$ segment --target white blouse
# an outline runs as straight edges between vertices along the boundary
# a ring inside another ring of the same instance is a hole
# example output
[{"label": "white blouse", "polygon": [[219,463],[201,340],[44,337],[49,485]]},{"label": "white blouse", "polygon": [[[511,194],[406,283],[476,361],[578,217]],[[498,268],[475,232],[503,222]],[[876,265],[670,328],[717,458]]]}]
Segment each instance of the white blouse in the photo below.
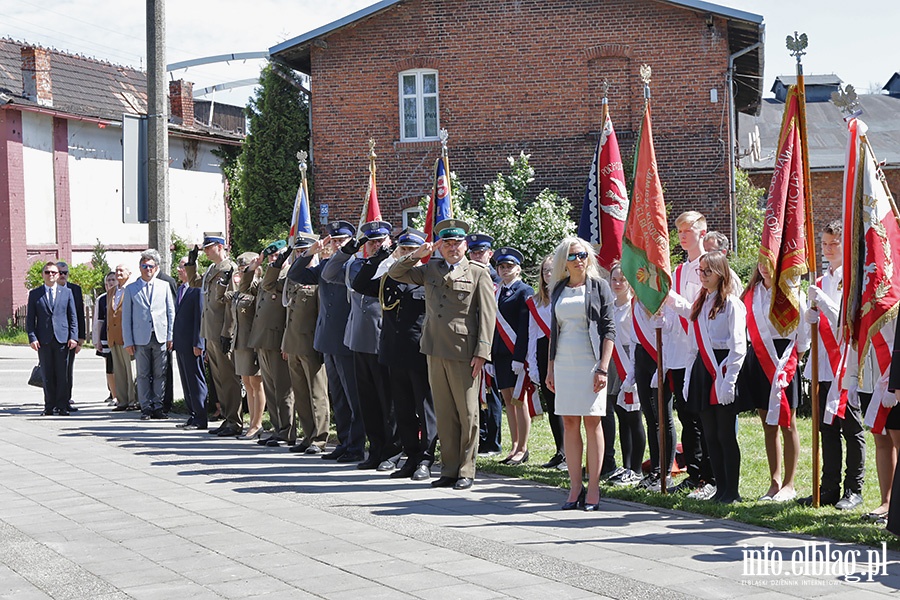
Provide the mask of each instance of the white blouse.
[{"label": "white blouse", "polygon": [[[747,346],[746,339],[746,312],[744,304],[735,296],[731,294],[727,296],[724,310],[716,315],[714,319],[709,319],[709,313],[717,294],[712,292],[705,300],[698,319],[701,328],[705,328],[713,350],[729,350],[721,365],[726,368],[722,384],[733,392],[739,372],[745,358]],[[691,366],[697,358],[699,351],[698,343],[691,324],[689,353]],[[685,389],[689,389],[690,369],[686,372],[685,383]]]}]

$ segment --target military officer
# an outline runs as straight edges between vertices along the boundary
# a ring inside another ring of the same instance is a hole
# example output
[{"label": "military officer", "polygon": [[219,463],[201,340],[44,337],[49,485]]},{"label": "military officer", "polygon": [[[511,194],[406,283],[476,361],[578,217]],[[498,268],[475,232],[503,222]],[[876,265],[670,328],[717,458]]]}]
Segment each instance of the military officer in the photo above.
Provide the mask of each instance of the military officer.
[{"label": "military officer", "polygon": [[363,263],[352,284],[355,291],[380,300],[383,316],[379,346],[379,362],[389,368],[391,395],[400,440],[407,459],[403,467],[391,474],[391,478],[408,478],[418,481],[430,479],[437,438],[434,405],[428,380],[427,362],[419,347],[425,313],[425,290],[423,286],[399,282],[387,276],[386,270],[396,260],[411,253],[425,242],[425,233],[412,229],[406,229],[398,236],[396,249],[392,252],[390,248],[384,246]]},{"label": "military officer", "polygon": [[196,261],[199,249],[195,246],[190,252],[185,268],[191,287],[200,287],[202,292],[201,334],[204,339],[212,377],[223,415],[222,425],[208,432],[223,437],[235,437],[241,435],[243,428],[240,385],[230,355],[233,333],[233,321],[229,304],[224,293],[233,288],[232,275],[236,265],[227,255],[224,235],[220,232],[208,232],[204,234],[203,251],[212,263],[202,276],[197,273]]},{"label": "military officer", "polygon": [[288,278],[296,283],[318,286],[319,312],[317,319],[313,346],[324,355],[330,397],[339,443],[331,452],[321,455],[322,459],[343,462],[359,462],[364,459],[365,439],[352,353],[343,340],[350,309],[346,287],[341,284],[332,284],[322,279],[322,271],[331,259],[325,258],[319,262],[319,255],[330,255],[348,241],[355,233],[354,226],[345,221],[335,221],[328,224],[329,235],[317,241],[298,256],[288,270]]},{"label": "military officer", "polygon": [[[421,285],[426,289],[426,315],[420,346],[428,360],[429,378],[434,400],[442,459],[441,477],[431,484],[435,487],[451,487],[460,490],[472,488],[475,472],[475,459],[478,443],[479,376],[490,355],[496,318],[494,289],[488,270],[480,264],[471,262],[465,257],[468,224],[460,220],[446,219],[435,226],[438,242],[423,244],[414,252],[400,259],[389,268],[388,275],[399,281]],[[430,255],[436,250],[442,259],[434,259],[423,265],[418,264],[421,259]]]},{"label": "military officer", "polygon": [[[319,308],[317,286],[301,284],[288,280],[285,285],[283,298],[287,314],[285,332],[282,340],[281,349],[289,368],[294,400],[295,430],[299,424],[304,436],[290,451],[308,454],[322,454],[328,437],[330,417],[327,390],[327,380],[323,355],[314,348],[314,337]],[[308,234],[300,234],[295,243],[294,250],[296,257],[315,243],[319,237]],[[296,430],[291,437],[298,438]]]},{"label": "military officer", "polygon": [[493,256],[494,252],[492,248],[494,241],[493,237],[487,234],[481,233],[471,233],[466,236],[466,240],[469,260],[483,265],[489,270],[492,281],[496,284],[500,284],[500,278],[496,270],[491,264],[491,260]]},{"label": "military officer", "polygon": [[289,253],[284,240],[278,240],[265,248],[261,254],[268,264],[256,297],[256,312],[248,344],[257,350],[262,378],[267,410],[273,427],[272,434],[266,441],[265,446],[275,447],[293,442],[292,434],[294,430],[293,409],[293,394],[287,361],[282,356],[281,345],[285,329],[286,311],[282,301],[287,269],[284,265]]},{"label": "military officer", "polygon": [[369,445],[369,457],[357,466],[361,469],[394,470],[401,451],[389,389],[389,375],[385,366],[378,362],[378,354],[382,315],[379,299],[361,294],[349,287],[365,261],[355,256],[364,244],[364,255],[369,257],[390,244],[391,224],[383,221],[370,221],[361,226],[363,236],[342,246],[329,261],[323,271],[323,278],[333,284],[344,284],[348,286],[351,306],[349,318],[345,328],[344,342],[354,353],[354,363],[364,426]]}]

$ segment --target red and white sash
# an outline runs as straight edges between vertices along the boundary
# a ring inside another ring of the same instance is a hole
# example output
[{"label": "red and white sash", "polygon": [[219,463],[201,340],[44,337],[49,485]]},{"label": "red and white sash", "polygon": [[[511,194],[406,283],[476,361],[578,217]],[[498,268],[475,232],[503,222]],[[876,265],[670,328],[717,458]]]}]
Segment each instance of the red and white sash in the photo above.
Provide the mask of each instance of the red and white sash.
[{"label": "red and white sash", "polygon": [[[622,337],[617,335],[615,340],[612,357],[622,383],[628,378],[629,372],[626,366],[631,367],[632,360],[621,341]],[[618,394],[617,405],[628,411],[633,411],[640,410],[640,402],[636,393],[624,391],[624,385]]]},{"label": "red and white sash", "polygon": [[796,339],[791,340],[783,356],[779,358],[772,338],[762,334],[756,316],[766,316],[768,306],[764,306],[762,296],[755,293],[755,287],[750,289],[744,300],[748,317],[747,323],[752,347],[763,370],[771,385],[766,421],[767,425],[778,425],[784,427],[791,427],[791,408],[785,389],[795,376],[798,359],[796,347]]},{"label": "red and white sash", "polygon": [[885,424],[892,408],[884,407],[881,401],[885,395],[893,393],[888,391],[891,360],[892,356],[891,349],[882,332],[872,338],[871,344],[875,354],[878,371],[873,394],[865,415],[865,425],[869,426],[874,434],[886,434]]},{"label": "red and white sash", "polygon": [[819,335],[828,358],[828,363],[832,372],[833,380],[826,401],[824,422],[831,425],[835,417],[843,419],[845,414],[847,402],[849,398],[847,390],[843,388],[842,382],[846,371],[846,362],[849,350],[846,343],[839,344],[829,321],[820,310],[819,317]]},{"label": "red and white sash", "polygon": [[480,408],[483,410],[487,409],[488,405],[488,396],[491,392],[490,389],[492,385],[493,378],[488,368],[488,364],[486,363],[482,370],[479,388],[479,392]]},{"label": "red and white sash", "polygon": [[526,299],[526,304],[532,317],[537,324],[539,328],[548,339],[550,338],[550,325],[545,320],[539,311],[533,296]]},{"label": "red and white sash", "polygon": [[651,342],[650,338],[642,327],[637,315],[638,310],[643,310],[646,315],[646,310],[642,305],[638,305],[635,298],[632,298],[632,319],[635,335],[638,341],[654,362],[658,363],[657,350],[655,346],[655,342]]},{"label": "red and white sash", "polygon": [[[529,414],[533,417],[543,413],[538,397],[535,393],[535,387],[528,374],[529,366],[526,361],[524,368],[518,373],[513,393],[513,399],[524,403],[529,409]],[[497,330],[501,339],[511,354],[514,354],[517,337],[516,331],[507,321],[498,308],[496,314]],[[495,286],[495,298],[499,308],[499,303],[502,286]],[[550,332],[548,327],[546,331]]]},{"label": "red and white sash", "polygon": [[[682,274],[684,266],[684,263],[680,263],[675,270],[675,290],[679,295],[684,296],[682,289]],[[687,319],[679,315],[679,320],[683,330],[687,335],[689,332],[689,324]]]},{"label": "red and white sash", "polygon": [[[719,405],[718,396],[718,388],[720,384],[721,378],[725,371],[725,366],[720,364],[716,359],[712,345],[709,339],[707,325],[706,327],[707,316],[701,313],[693,323],[694,334],[698,347],[699,354],[708,372],[713,379],[713,383],[710,392],[710,405]],[[700,325],[702,320],[705,325]]]}]

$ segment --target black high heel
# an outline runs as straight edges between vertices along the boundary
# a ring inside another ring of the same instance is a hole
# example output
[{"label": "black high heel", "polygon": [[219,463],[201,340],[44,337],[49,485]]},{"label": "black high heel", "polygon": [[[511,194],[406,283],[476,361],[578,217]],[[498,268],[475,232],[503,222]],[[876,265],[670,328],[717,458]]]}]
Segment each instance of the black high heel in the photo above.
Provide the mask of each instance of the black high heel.
[{"label": "black high heel", "polygon": [[573,510],[585,507],[586,488],[583,484],[581,490],[575,501],[568,502],[568,501],[563,504],[561,508],[563,510]]},{"label": "black high heel", "polygon": [[598,498],[598,502],[594,504],[586,504],[586,500],[582,502],[582,507],[584,511],[589,512],[600,511],[600,500],[602,500],[602,495]]},{"label": "black high heel", "polygon": [[513,466],[524,464],[528,462],[529,458],[529,452],[530,451],[526,450],[523,455],[520,459],[515,459],[509,458],[504,464],[508,465]]}]

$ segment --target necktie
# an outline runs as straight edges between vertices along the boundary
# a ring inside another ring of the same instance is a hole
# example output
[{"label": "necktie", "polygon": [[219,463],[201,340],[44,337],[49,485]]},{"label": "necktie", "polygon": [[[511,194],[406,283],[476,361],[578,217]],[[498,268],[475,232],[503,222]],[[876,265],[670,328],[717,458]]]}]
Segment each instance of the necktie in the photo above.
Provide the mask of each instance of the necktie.
[{"label": "necktie", "polygon": [[183,284],[179,287],[178,302],[179,306],[182,301],[185,291],[185,285]]},{"label": "necktie", "polygon": [[51,287],[49,291],[49,299],[51,310],[52,311],[55,307],[55,288]]}]

